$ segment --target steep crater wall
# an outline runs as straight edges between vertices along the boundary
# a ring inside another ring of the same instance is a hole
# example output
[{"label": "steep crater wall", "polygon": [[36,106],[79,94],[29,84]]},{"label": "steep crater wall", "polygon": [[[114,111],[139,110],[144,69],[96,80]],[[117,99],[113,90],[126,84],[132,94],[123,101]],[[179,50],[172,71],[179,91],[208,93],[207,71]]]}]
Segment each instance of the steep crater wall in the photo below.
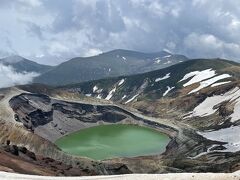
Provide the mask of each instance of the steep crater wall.
[{"label": "steep crater wall", "polygon": [[[44,139],[48,140],[53,150],[42,149],[40,153],[44,153],[48,157],[75,165],[80,161],[82,165],[91,167],[102,174],[107,174],[123,172],[127,172],[125,165],[133,172],[143,173],[144,172],[152,172],[154,168],[161,169],[165,172],[175,172],[177,169],[164,169],[164,166],[175,167],[177,158],[179,163],[180,162],[195,154],[203,152],[208,142],[196,134],[194,130],[182,128],[181,126],[175,125],[174,127],[170,126],[168,121],[163,121],[145,117],[132,112],[115,105],[100,105],[65,101],[51,98],[47,95],[26,93],[22,93],[10,99],[9,104],[15,114],[15,120],[21,123],[30,134],[40,136],[44,141]],[[168,134],[172,139],[166,148],[166,152],[161,155],[131,158],[115,159],[107,161],[103,161],[103,164],[96,163],[95,167],[92,165],[96,162],[79,157],[69,155],[57,149],[57,147],[53,147],[55,140],[75,131],[94,126],[105,124],[115,124],[113,123],[132,124],[149,127]],[[150,160],[152,164],[150,167],[146,164],[146,159]],[[139,158],[141,161],[141,166],[139,166]],[[163,167],[158,165],[164,163]],[[27,142],[31,145],[31,140]],[[39,151],[35,148],[34,152]],[[181,167],[183,170],[185,167]]]},{"label": "steep crater wall", "polygon": [[[230,170],[232,166],[224,166],[220,169],[217,164],[226,164],[230,159],[220,158],[215,166],[211,162],[216,156],[208,156],[203,169],[202,166],[203,161],[200,159],[194,159],[190,158],[202,152],[213,143],[196,134],[194,129],[187,128],[181,124],[172,124],[176,126],[169,126],[168,120],[163,120],[145,117],[115,105],[96,105],[85,103],[65,101],[51,98],[48,96],[40,94],[22,93],[10,99],[9,104],[15,114],[15,120],[19,122],[18,125],[22,133],[14,136],[9,136],[4,133],[4,140],[16,138],[14,144],[26,144],[29,149],[38,154],[42,154],[47,157],[71,164],[75,167],[80,165],[94,170],[99,174],[112,174],[132,172],[137,173],[149,173],[166,172],[189,172],[193,171],[198,172],[214,171],[218,172],[224,169]],[[121,158],[108,160],[100,162],[93,161],[89,159],[68,155],[58,149],[54,145],[55,140],[72,132],[82,129],[103,124],[114,124],[112,123],[135,124],[150,127],[168,134],[172,139],[166,148],[166,153],[159,155],[130,158]],[[44,142],[49,142],[43,146]],[[43,143],[38,141],[40,138]],[[34,145],[32,142],[36,142]]]},{"label": "steep crater wall", "polygon": [[11,107],[15,113],[15,120],[20,122],[28,129],[32,131],[36,134],[44,138],[53,142],[59,138],[65,135],[73,132],[78,130],[102,124],[124,123],[133,124],[143,125],[151,127],[157,129],[166,133],[171,136],[176,136],[177,132],[174,128],[156,122],[152,122],[136,116],[129,112],[116,106],[106,105],[95,105],[62,101],[51,98],[45,95],[39,94],[30,94],[24,93],[10,99],[9,103]]}]

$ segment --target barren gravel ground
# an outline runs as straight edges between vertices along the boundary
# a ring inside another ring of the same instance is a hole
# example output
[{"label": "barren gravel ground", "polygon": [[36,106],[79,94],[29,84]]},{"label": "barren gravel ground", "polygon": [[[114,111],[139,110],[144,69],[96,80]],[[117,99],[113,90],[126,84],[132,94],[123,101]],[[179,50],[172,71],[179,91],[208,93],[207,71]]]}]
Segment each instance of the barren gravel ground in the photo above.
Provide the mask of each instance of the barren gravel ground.
[{"label": "barren gravel ground", "polygon": [[239,180],[240,178],[240,171],[237,172],[228,174],[220,173],[185,173],[177,174],[179,173],[173,174],[141,174],[121,175],[109,176],[105,176],[75,177],[56,177],[38,176],[26,175],[16,174],[12,173],[0,172],[0,179],[3,180],[103,180],[107,179],[120,180],[133,180],[137,179],[152,180],[160,180],[158,179],[165,180],[202,180],[206,179],[211,180]]},{"label": "barren gravel ground", "polygon": [[0,90],[0,95],[4,95],[3,99],[0,100],[0,110],[1,108],[0,115],[0,120],[6,121],[14,123],[16,123],[16,120],[15,122],[13,115],[14,117],[14,113],[13,111],[10,107],[9,105],[9,101],[11,98],[24,92],[24,91],[21,90],[13,87],[14,88],[4,89]]}]

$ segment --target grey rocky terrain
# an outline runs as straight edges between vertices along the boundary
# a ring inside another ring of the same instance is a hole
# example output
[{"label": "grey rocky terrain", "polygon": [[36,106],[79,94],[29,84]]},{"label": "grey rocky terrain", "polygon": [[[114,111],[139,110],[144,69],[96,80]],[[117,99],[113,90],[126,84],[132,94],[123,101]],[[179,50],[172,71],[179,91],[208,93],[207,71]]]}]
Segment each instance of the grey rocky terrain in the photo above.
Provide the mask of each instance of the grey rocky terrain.
[{"label": "grey rocky terrain", "polygon": [[[0,105],[1,111],[1,120],[2,134],[0,142],[5,143],[9,139],[13,145],[25,147],[37,155],[50,158],[76,168],[86,169],[97,174],[147,173],[206,172],[233,172],[239,170],[240,165],[239,140],[238,136],[234,136],[238,130],[238,123],[239,77],[239,65],[230,61],[220,60],[198,60],[181,63],[165,69],[144,74],[87,82],[73,85],[54,87],[38,84],[20,86],[13,88],[2,89]],[[163,154],[127,158],[122,157],[99,161],[95,161],[87,158],[69,155],[61,151],[53,142],[57,139],[78,130],[103,124],[116,124],[114,123],[129,124],[149,127],[167,134],[171,139]],[[178,73],[179,66],[185,68]],[[126,99],[121,98],[126,92]],[[176,88],[166,88],[171,86]]]}]

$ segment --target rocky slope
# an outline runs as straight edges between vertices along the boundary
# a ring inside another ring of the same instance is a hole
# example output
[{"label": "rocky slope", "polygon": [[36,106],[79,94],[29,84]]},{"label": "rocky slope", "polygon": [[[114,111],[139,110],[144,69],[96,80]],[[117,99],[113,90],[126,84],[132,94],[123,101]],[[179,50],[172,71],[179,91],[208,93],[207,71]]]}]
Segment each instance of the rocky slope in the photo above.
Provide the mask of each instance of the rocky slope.
[{"label": "rocky slope", "polygon": [[[239,78],[239,65],[236,63],[224,60],[216,59],[211,60],[203,59],[188,61],[174,65],[164,69],[138,75],[117,77],[118,78],[111,78],[88,82],[83,83],[64,86],[58,88],[72,92],[76,92],[100,99],[104,99],[122,103],[127,105],[137,99],[145,101],[146,100],[157,100],[169,96],[179,96],[176,93],[180,91],[181,89],[187,91],[191,89],[193,90],[185,93],[194,94],[202,89],[206,88],[213,85],[215,87],[219,85],[214,83],[220,83],[218,82],[230,83]],[[194,89],[193,86],[201,82],[203,83],[207,83],[198,87],[200,89]],[[194,79],[188,83],[186,83],[188,79],[195,77]],[[208,82],[203,80],[207,80],[212,79]],[[223,85],[225,84],[218,84]]]}]

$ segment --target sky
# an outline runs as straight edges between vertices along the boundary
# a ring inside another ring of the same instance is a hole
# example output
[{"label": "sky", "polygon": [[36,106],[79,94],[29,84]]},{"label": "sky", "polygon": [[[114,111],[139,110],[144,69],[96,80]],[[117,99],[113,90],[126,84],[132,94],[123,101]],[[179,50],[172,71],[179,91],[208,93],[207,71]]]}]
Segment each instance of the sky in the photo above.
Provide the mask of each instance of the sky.
[{"label": "sky", "polygon": [[16,54],[43,64],[50,64],[54,65],[78,56],[90,56],[115,49],[126,49],[147,52],[155,52],[166,49],[174,53],[183,54],[191,58],[213,58],[217,57],[240,61],[240,1],[236,0],[131,0],[0,0],[0,57],[4,57]]}]

